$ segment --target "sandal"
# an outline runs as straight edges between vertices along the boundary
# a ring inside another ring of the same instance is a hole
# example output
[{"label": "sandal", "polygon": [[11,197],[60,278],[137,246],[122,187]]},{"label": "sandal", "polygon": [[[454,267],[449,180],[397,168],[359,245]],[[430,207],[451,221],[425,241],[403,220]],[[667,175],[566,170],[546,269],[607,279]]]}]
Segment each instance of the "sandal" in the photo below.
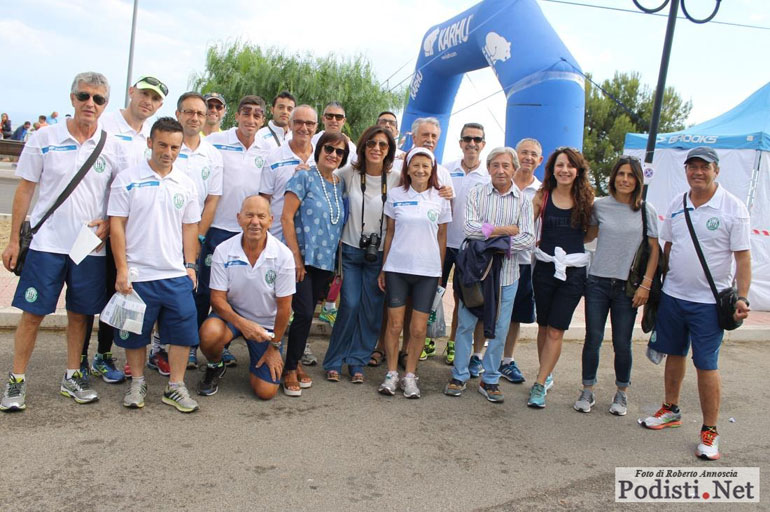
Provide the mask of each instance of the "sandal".
[{"label": "sandal", "polygon": [[374,350],[371,355],[368,364],[368,366],[372,367],[376,367],[380,365],[383,361],[385,355],[383,351],[379,350]]},{"label": "sandal", "polygon": [[301,397],[302,390],[299,382],[297,379],[297,375],[296,371],[287,371],[283,377],[283,383],[282,385],[284,393],[288,396],[295,397]]},{"label": "sandal", "polygon": [[326,380],[332,382],[339,382],[340,378],[340,373],[334,370],[330,370],[326,372]]},{"label": "sandal", "polygon": [[300,389],[306,389],[312,387],[312,379],[304,370],[301,364],[298,364],[296,372],[297,378],[299,382]]},{"label": "sandal", "polygon": [[360,372],[355,372],[351,377],[351,383],[356,384],[361,384],[365,382],[364,374]]}]

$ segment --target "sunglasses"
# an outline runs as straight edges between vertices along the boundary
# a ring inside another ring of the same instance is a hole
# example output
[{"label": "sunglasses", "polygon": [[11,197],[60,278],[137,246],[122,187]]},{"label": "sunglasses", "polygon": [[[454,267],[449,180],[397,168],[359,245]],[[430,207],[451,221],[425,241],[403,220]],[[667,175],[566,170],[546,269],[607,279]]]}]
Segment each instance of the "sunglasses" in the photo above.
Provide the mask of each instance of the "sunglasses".
[{"label": "sunglasses", "polygon": [[485,138],[476,136],[477,137],[466,136],[461,137],[462,142],[468,143],[475,142],[473,143],[479,144],[485,140],[483,139]]},{"label": "sunglasses", "polygon": [[337,121],[342,121],[346,118],[344,114],[340,114],[324,113],[323,115],[324,119],[328,120],[332,120],[333,119]]},{"label": "sunglasses", "polygon": [[386,125],[390,126],[397,127],[397,121],[384,118],[380,118],[378,121],[378,125]]},{"label": "sunglasses", "polygon": [[162,82],[156,78],[152,77],[144,77],[138,82],[144,82],[150,85],[158,87],[160,89],[164,96],[168,96],[168,89],[166,85]]},{"label": "sunglasses", "polygon": [[107,101],[107,97],[97,94],[92,95],[87,92],[79,92],[74,95],[78,101],[85,102],[92,98],[95,104],[100,106],[104,105]]},{"label": "sunglasses", "polygon": [[387,151],[389,147],[389,143],[384,141],[376,141],[372,139],[371,139],[366,142],[366,147],[371,149],[372,148],[379,147],[379,149],[383,151]]},{"label": "sunglasses", "polygon": [[341,158],[343,157],[345,153],[344,149],[337,148],[331,145],[328,145],[328,144],[323,146],[323,150],[328,154],[336,153],[337,156]]},{"label": "sunglasses", "polygon": [[211,103],[207,103],[207,105],[208,109],[220,111],[224,109],[224,105],[218,102],[209,102]]}]

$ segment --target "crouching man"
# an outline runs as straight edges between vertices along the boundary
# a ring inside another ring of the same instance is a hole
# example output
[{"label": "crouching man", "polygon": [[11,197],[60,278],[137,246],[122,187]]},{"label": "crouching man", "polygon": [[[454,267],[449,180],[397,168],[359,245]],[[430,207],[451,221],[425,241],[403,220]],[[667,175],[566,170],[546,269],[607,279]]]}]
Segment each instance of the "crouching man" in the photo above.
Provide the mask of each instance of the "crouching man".
[{"label": "crouching man", "polygon": [[198,394],[207,396],[217,393],[219,381],[226,371],[222,356],[225,345],[239,336],[245,338],[250,357],[250,384],[258,398],[265,400],[273,399],[278,389],[283,366],[279,343],[289,322],[292,297],[295,292],[295,264],[291,251],[268,231],[273,221],[268,199],[254,195],[245,198],[237,217],[242,233],[222,242],[215,250],[212,261],[210,283],[212,312],[200,329],[200,348],[209,361],[205,375],[198,385]]}]

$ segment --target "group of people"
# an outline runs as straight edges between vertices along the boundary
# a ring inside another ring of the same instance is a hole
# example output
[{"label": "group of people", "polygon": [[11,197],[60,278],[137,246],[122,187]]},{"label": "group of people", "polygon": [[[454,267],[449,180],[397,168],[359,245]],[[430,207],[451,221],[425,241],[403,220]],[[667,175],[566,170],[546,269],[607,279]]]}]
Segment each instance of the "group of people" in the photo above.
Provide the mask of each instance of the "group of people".
[{"label": "group of people", "polygon": [[33,132],[45,126],[58,123],[58,112],[54,111],[48,116],[44,115],[40,115],[37,122],[33,123],[26,121],[14,129],[12,125],[12,122],[7,113],[0,114],[0,122],[2,139],[21,141],[26,141]]},{"label": "group of people", "polygon": [[[40,194],[29,220],[37,229],[25,258],[13,305],[24,311],[16,333],[13,365],[0,405],[3,412],[26,408],[26,369],[42,317],[54,311],[62,286],[67,283],[67,366],[60,392],[81,404],[98,400],[88,375],[116,383],[132,378],[122,403],[129,408],[143,408],[147,394],[145,366],[170,376],[161,401],[187,413],[200,408],[184,383],[185,369],[197,367],[198,346],[208,362],[196,390],[201,397],[215,394],[228,367],[237,362],[227,346],[239,336],[247,342],[251,386],[257,398],[270,399],[279,391],[297,398],[314,383],[307,372],[308,338],[314,313],[336,276],[342,276],[339,307],[323,363],[326,380],[338,382],[346,365],[352,383],[365,383],[365,366],[388,365],[379,393],[419,399],[418,362],[436,353],[436,341],[426,336],[427,327],[452,275],[455,304],[445,361],[453,367],[443,393],[460,397],[471,378],[480,377],[478,391],[490,402],[503,402],[500,377],[519,384],[526,380],[513,355],[521,323],[537,322],[538,367],[527,404],[544,409],[566,331],[581,298],[585,297],[586,335],[582,358],[582,389],[574,409],[588,414],[595,404],[598,360],[607,317],[611,317],[617,390],[608,410],[619,417],[627,413],[632,360],[631,339],[638,308],[659,299],[655,350],[666,355],[665,401],[658,412],[641,423],[651,429],[681,425],[679,395],[690,343],[697,372],[704,420],[697,455],[713,460],[719,457],[717,425],[720,391],[717,359],[723,334],[705,274],[692,265],[694,251],[682,211],[690,215],[720,289],[733,283],[731,262],[735,261],[738,296],[735,318],[747,318],[750,271],[748,212],[741,202],[717,184],[718,156],[711,148],[693,148],[684,164],[690,192],[671,203],[659,234],[656,210],[643,200],[644,177],[639,159],[622,156],[609,176],[610,195],[595,200],[586,160],[577,148],[560,147],[547,157],[542,184],[534,174],[544,160],[540,143],[532,138],[491,150],[483,163],[484,127],[476,122],[463,125],[458,141],[464,157],[443,167],[433,152],[442,132],[435,118],[418,118],[410,129],[414,145],[407,153],[399,150],[396,114],[384,111],[354,144],[342,131],[346,111],[337,101],[328,103],[321,114],[325,129],[317,133],[319,113],[284,90],[268,106],[260,96],[248,95],[238,101],[233,129],[220,130],[227,103],[219,93],[184,92],[177,101],[176,116],[149,121],[169,94],[166,85],[155,77],[143,76],[130,88],[128,108],[101,115],[109,102],[109,83],[102,74],[91,72],[76,75],[70,92],[74,117],[36,132],[25,145],[17,170],[20,181],[14,201],[11,239],[2,256],[6,269],[14,270],[20,258],[20,228],[36,188]],[[138,294],[146,305],[141,332],[114,329],[100,321],[97,352],[91,361],[87,354],[93,319],[114,292]],[[104,242],[78,264],[68,255],[82,230],[91,230]],[[628,277],[640,245],[649,245],[650,258],[638,281]],[[50,218],[49,208],[86,162],[90,168]],[[660,299],[651,295],[660,257],[668,263]],[[125,349],[127,364],[121,371],[112,354],[112,343]],[[598,238],[593,258],[583,244]]]}]

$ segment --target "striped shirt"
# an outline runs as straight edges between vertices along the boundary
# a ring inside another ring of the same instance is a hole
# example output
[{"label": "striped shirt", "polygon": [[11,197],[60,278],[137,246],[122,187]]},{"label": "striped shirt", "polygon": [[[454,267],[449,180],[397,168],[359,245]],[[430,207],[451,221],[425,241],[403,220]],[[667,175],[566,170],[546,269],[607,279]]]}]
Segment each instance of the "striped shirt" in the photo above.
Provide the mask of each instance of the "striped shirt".
[{"label": "striped shirt", "polygon": [[501,285],[506,286],[515,283],[519,277],[519,266],[517,260],[517,252],[531,249],[535,241],[532,202],[512,183],[510,189],[503,194],[499,193],[490,182],[482,185],[478,185],[469,191],[466,200],[464,229],[466,237],[476,239],[488,239],[492,228],[515,225],[519,227],[519,234],[510,237],[511,243],[511,252],[504,257],[501,273]]}]

